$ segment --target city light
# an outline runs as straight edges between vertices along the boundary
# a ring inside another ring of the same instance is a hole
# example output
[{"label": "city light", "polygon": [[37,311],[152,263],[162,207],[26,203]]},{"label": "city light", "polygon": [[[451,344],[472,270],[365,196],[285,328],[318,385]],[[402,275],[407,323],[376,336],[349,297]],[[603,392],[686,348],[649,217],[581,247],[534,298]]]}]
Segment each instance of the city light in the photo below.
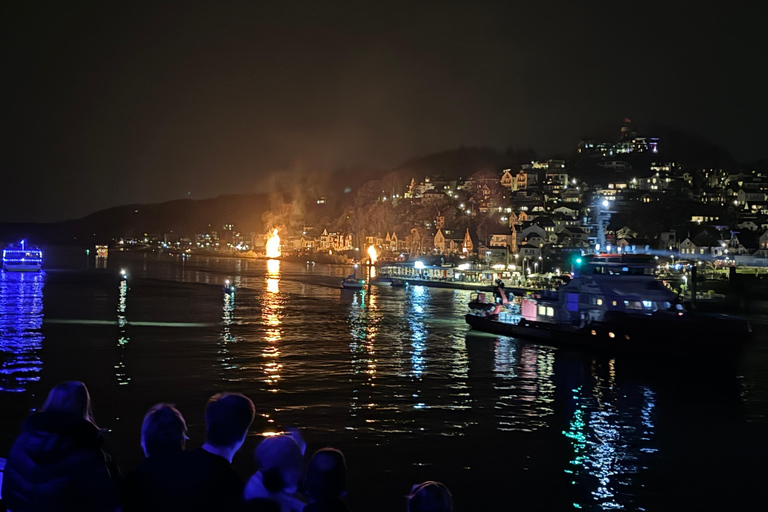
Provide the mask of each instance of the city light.
[{"label": "city light", "polygon": [[371,264],[375,264],[377,261],[378,255],[376,250],[372,244],[370,247],[369,245],[368,252],[367,250],[370,260]]}]

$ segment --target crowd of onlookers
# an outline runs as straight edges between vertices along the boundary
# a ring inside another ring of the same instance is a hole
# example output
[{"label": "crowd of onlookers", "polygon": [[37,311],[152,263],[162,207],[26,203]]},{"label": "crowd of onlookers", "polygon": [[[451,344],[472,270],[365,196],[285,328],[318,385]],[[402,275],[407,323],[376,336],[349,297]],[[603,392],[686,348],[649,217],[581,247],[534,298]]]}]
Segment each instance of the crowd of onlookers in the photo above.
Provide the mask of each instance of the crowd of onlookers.
[{"label": "crowd of onlookers", "polygon": [[[52,389],[40,410],[28,416],[8,456],[2,483],[2,501],[9,512],[193,511],[343,512],[348,510],[344,500],[346,492],[346,461],[341,451],[330,447],[317,450],[305,466],[305,444],[297,433],[267,437],[257,445],[254,455],[257,471],[245,483],[231,465],[234,455],[241,448],[255,416],[254,403],[240,393],[219,393],[210,398],[205,410],[206,440],[201,448],[186,450],[187,428],[182,414],[171,404],[161,403],[150,408],[142,421],[141,444],[146,458],[135,468],[122,477],[117,466],[103,449],[103,433],[94,423],[88,390],[82,382],[72,381],[57,385]],[[428,481],[413,487],[406,499],[407,512],[451,512],[453,499],[447,488],[439,482]]]}]

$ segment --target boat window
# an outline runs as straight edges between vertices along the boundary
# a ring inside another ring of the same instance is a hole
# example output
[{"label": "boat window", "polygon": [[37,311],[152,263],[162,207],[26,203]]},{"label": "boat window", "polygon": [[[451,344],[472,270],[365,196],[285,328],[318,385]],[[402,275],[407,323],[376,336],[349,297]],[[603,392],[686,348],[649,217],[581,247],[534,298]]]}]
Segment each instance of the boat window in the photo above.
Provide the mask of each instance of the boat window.
[{"label": "boat window", "polygon": [[595,301],[596,305],[602,305],[603,303],[603,302],[602,298],[597,298]]},{"label": "boat window", "polygon": [[548,307],[547,306],[546,311],[547,316],[554,316],[554,308],[552,307]]}]

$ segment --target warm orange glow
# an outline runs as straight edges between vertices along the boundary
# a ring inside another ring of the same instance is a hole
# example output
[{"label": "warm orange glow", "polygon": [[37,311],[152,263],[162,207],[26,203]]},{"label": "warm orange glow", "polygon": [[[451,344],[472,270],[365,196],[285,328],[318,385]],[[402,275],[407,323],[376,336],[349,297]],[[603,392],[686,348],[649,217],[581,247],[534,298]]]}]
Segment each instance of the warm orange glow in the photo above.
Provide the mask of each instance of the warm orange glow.
[{"label": "warm orange glow", "polygon": [[278,235],[278,230],[275,228],[272,235],[268,240],[266,244],[266,258],[278,258],[281,256],[280,245],[280,238]]},{"label": "warm orange glow", "polygon": [[377,252],[372,244],[368,249],[368,256],[369,254],[371,264],[372,264],[376,263],[378,256]]}]

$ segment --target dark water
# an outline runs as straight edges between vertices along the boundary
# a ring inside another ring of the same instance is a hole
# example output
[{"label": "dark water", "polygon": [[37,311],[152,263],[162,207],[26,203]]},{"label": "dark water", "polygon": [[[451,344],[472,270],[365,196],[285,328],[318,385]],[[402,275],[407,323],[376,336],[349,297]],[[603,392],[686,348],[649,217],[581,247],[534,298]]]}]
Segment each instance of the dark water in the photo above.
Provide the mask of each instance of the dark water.
[{"label": "dark water", "polygon": [[[253,471],[250,455],[263,434],[299,426],[311,450],[330,445],[344,450],[351,473],[348,501],[354,511],[404,510],[404,497],[412,484],[429,479],[444,481],[453,492],[458,510],[721,510],[753,503],[765,482],[768,451],[768,338],[761,318],[753,318],[757,337],[737,365],[622,359],[557,349],[514,339],[469,332],[463,320],[469,292],[417,287],[398,289],[383,286],[364,291],[348,291],[337,288],[348,268],[280,262],[133,254],[110,258],[106,268],[83,270],[48,270],[44,276],[4,274],[0,280],[0,347],[3,351],[0,384],[3,409],[0,452],[5,455],[24,416],[41,402],[50,386],[67,379],[85,380],[92,392],[97,422],[112,431],[108,448],[127,470],[140,461],[139,428],[145,409],[159,401],[175,402],[188,420],[192,447],[204,441],[203,404],[214,391],[240,391],[254,399],[258,414],[246,446],[234,462],[244,476]],[[237,287],[233,294],[222,289],[227,278]],[[128,281],[119,280],[119,268],[128,270]]]}]

